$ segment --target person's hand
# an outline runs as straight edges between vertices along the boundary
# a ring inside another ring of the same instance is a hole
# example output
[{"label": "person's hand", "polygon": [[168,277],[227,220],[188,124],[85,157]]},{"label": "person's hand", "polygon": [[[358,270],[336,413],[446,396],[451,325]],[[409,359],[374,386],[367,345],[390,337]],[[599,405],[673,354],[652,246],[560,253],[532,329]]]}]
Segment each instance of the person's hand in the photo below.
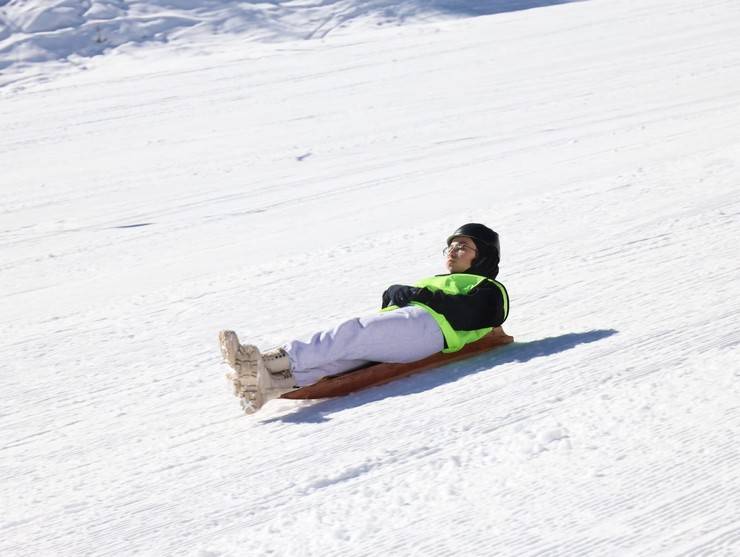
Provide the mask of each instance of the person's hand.
[{"label": "person's hand", "polygon": [[383,294],[382,299],[383,307],[387,307],[393,305],[401,307],[407,306],[419,292],[421,288],[404,285],[391,285]]}]

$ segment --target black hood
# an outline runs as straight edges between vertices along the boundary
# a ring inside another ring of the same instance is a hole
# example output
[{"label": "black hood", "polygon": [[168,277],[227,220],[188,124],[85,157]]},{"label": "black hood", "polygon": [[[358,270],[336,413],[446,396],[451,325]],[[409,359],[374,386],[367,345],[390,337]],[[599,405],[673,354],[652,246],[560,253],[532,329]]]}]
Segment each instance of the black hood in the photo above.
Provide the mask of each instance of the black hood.
[{"label": "black hood", "polygon": [[491,279],[495,279],[499,272],[499,261],[492,256],[479,256],[473,261],[473,264],[465,273],[483,276]]}]

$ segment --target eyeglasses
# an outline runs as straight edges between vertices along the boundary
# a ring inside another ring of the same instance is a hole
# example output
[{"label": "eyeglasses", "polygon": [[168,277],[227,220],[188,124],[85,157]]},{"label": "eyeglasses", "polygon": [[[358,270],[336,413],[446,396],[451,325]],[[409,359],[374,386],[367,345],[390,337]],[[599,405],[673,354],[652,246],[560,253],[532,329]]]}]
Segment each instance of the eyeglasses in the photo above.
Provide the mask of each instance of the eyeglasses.
[{"label": "eyeglasses", "polygon": [[457,242],[452,242],[450,245],[443,249],[442,253],[446,256],[451,253],[457,252],[460,253],[465,253],[471,251],[477,253],[477,249],[471,246]]}]

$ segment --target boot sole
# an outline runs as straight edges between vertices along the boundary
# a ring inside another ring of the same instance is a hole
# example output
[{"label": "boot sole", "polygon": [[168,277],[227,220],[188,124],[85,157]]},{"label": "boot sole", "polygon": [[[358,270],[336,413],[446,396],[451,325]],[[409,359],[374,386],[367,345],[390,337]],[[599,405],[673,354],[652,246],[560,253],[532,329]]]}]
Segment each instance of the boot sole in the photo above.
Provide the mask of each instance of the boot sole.
[{"label": "boot sole", "polygon": [[[250,414],[256,412],[266,401],[262,391],[258,385],[259,377],[259,362],[261,355],[257,347],[250,345],[241,345],[235,332],[229,330],[219,331],[219,343],[222,356],[224,360],[234,371],[225,375],[232,384],[235,396],[239,397],[241,406],[245,413]],[[254,373],[249,369],[257,367]]]},{"label": "boot sole", "polygon": [[237,371],[236,366],[236,360],[239,348],[239,343],[237,335],[234,331],[227,330],[219,331],[219,343],[222,356],[225,362],[231,367]]}]

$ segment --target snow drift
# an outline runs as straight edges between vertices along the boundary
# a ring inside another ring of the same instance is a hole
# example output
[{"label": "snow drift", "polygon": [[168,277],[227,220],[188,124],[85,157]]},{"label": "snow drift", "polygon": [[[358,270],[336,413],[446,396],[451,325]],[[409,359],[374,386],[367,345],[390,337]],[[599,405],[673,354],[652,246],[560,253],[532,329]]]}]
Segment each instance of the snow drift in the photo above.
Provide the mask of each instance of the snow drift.
[{"label": "snow drift", "polygon": [[224,33],[237,34],[244,40],[280,41],[321,38],[338,29],[399,24],[456,17],[497,13],[565,2],[570,0],[487,0],[483,1],[417,0],[394,1],[390,0],[334,0],[322,1],[278,0],[271,2],[215,0],[4,0],[0,2],[0,69],[13,65],[23,67],[31,63],[97,55],[122,45],[134,45],[150,42],[183,42]]}]

